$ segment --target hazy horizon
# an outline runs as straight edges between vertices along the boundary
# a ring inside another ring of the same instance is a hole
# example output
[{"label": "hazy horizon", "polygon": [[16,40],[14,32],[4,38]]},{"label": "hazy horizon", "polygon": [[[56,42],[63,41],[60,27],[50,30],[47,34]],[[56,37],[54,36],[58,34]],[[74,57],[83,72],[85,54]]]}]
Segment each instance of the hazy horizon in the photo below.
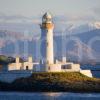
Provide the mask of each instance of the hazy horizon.
[{"label": "hazy horizon", "polygon": [[44,13],[48,11],[52,13],[53,16],[60,16],[60,18],[63,18],[72,21],[80,21],[80,20],[84,22],[85,21],[100,21],[100,0],[60,0],[62,1],[54,0],[41,0],[43,1],[37,0],[0,0],[0,23],[11,22],[16,21],[18,22],[20,18],[21,21],[28,20],[29,22],[33,20],[35,20],[36,23],[38,19],[39,21],[39,19]]}]

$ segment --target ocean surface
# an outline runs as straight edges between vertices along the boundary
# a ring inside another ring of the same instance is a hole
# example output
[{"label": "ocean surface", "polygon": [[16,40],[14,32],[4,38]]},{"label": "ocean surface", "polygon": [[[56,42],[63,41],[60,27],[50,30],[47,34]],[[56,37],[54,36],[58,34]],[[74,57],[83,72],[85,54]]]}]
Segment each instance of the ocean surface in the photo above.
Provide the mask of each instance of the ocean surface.
[{"label": "ocean surface", "polygon": [[49,93],[51,92],[46,93],[42,92],[38,93],[29,93],[15,92],[0,92],[0,100],[100,100],[100,93],[74,93],[60,92],[54,92],[52,93],[53,92]]},{"label": "ocean surface", "polygon": [[93,77],[98,78],[100,78],[100,65],[94,65],[96,66],[88,65],[85,65],[81,66],[81,69],[86,70],[91,70]]}]

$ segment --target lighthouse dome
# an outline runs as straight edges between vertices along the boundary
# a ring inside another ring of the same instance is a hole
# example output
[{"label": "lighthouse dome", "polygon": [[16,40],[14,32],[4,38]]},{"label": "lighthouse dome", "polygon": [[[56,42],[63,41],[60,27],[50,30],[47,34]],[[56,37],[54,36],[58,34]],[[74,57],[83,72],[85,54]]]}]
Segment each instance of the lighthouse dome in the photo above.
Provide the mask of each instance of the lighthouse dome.
[{"label": "lighthouse dome", "polygon": [[43,18],[47,18],[51,19],[52,17],[50,13],[48,12],[46,12],[43,16]]},{"label": "lighthouse dome", "polygon": [[42,19],[42,23],[52,23],[52,17],[50,13],[48,12],[47,12],[43,15]]}]

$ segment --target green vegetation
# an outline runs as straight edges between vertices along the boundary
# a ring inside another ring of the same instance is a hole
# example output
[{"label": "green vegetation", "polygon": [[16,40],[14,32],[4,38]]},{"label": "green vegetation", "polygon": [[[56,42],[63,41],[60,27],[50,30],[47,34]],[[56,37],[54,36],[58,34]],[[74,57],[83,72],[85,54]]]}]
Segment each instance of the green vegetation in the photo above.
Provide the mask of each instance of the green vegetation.
[{"label": "green vegetation", "polygon": [[[2,64],[2,65],[15,62],[15,58],[6,56],[4,55],[0,55],[0,64]],[[24,62],[25,61],[21,58],[20,57],[20,62]]]},{"label": "green vegetation", "polygon": [[8,84],[5,86],[3,88],[3,84],[1,87],[0,85],[0,90],[5,90],[5,88],[6,86],[6,90],[13,91],[23,91],[42,92],[40,91],[45,92],[50,92],[50,91],[54,92],[58,91],[56,92],[60,92],[64,91],[63,92],[67,91],[74,92],[100,92],[100,79],[92,78],[87,77],[77,72],[62,72],[58,73],[34,73],[29,77],[25,78],[21,78],[16,80],[10,84]]},{"label": "green vegetation", "polygon": [[2,55],[0,55],[0,64],[7,64],[13,62],[15,62],[15,59],[13,57],[9,57]]},{"label": "green vegetation", "polygon": [[0,63],[7,63],[8,62],[8,58],[6,56],[0,55]]}]

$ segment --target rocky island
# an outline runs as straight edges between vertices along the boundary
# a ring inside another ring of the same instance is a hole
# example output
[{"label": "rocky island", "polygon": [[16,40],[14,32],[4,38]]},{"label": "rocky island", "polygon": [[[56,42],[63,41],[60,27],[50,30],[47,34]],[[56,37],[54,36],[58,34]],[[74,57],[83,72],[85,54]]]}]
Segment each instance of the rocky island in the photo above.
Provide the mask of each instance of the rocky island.
[{"label": "rocky island", "polygon": [[11,83],[1,82],[0,83],[0,91],[14,91],[31,92],[100,92],[100,79],[92,78],[90,78],[78,72],[53,72],[55,73],[51,72],[47,73],[46,72],[44,73],[40,72],[42,73],[33,73],[30,77],[17,79]]}]

